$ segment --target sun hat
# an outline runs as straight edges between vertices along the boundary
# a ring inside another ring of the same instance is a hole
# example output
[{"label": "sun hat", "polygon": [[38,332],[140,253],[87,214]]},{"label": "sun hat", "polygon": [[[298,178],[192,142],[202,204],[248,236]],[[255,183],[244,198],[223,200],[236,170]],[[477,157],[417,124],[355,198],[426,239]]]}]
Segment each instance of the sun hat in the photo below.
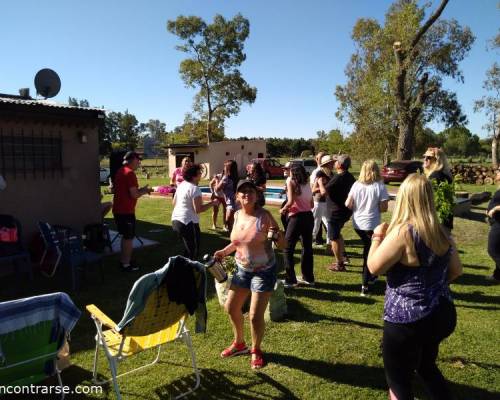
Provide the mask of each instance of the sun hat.
[{"label": "sun hat", "polygon": [[336,161],[331,155],[324,155],[321,159],[320,163],[320,167],[322,167],[330,163],[332,163]]},{"label": "sun hat", "polygon": [[244,187],[250,187],[257,191],[257,188],[255,184],[250,180],[243,180],[239,182],[237,186],[236,192],[241,192],[241,189]]}]

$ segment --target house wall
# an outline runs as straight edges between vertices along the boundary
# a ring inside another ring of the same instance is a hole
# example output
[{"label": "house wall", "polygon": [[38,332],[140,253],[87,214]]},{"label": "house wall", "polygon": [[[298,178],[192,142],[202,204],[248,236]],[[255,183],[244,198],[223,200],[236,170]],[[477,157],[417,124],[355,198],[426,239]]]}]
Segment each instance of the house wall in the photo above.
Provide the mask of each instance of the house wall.
[{"label": "house wall", "polygon": [[[62,138],[62,158],[63,172],[46,172],[44,177],[41,170],[36,172],[36,177],[30,172],[17,172],[16,176],[12,172],[8,172],[3,175],[7,184],[6,190],[0,191],[0,213],[13,215],[22,223],[24,239],[29,242],[34,232],[38,232],[37,221],[46,221],[52,224],[66,225],[81,231],[86,224],[101,222],[100,203],[98,137],[98,127],[87,127],[29,122],[7,122],[0,120],[0,127],[4,135],[28,135],[41,136],[43,130],[44,137],[53,136]],[[80,144],[78,132],[86,133],[88,141],[84,144]]]},{"label": "house wall", "polygon": [[240,177],[246,176],[246,166],[252,159],[257,157],[259,152],[266,158],[266,144],[265,140],[250,140],[248,141],[224,141],[211,143],[208,147],[194,148],[186,148],[170,149],[169,154],[169,171],[173,171],[175,167],[175,153],[182,153],[195,152],[194,158],[196,163],[204,164],[206,171],[204,178],[211,177],[217,173],[221,173],[223,168],[224,161],[229,159],[237,161]]}]

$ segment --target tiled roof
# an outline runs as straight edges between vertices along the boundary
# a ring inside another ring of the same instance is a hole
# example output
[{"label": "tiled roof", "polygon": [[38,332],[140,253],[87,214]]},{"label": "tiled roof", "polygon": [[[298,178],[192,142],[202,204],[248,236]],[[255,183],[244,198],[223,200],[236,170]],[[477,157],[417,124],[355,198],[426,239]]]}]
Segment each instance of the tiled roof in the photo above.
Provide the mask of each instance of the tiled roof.
[{"label": "tiled roof", "polygon": [[16,97],[5,97],[0,95],[0,103],[27,105],[28,106],[40,106],[56,108],[63,109],[73,109],[93,111],[98,111],[105,112],[106,110],[99,108],[87,107],[71,106],[66,104],[58,103],[54,101],[50,100],[46,100],[28,99]]}]

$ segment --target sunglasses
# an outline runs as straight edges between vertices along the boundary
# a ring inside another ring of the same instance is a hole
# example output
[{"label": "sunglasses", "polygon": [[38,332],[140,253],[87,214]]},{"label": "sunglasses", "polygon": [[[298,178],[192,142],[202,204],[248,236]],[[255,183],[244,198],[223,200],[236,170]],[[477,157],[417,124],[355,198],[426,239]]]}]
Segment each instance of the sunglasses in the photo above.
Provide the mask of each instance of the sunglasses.
[{"label": "sunglasses", "polygon": [[432,156],[424,156],[424,160],[432,160],[436,158]]}]

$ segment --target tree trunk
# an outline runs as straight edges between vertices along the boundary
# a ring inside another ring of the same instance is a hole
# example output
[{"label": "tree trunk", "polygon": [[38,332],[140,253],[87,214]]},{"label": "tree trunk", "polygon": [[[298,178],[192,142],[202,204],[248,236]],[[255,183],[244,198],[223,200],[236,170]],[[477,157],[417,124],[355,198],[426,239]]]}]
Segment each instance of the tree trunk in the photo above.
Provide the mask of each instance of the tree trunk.
[{"label": "tree trunk", "polygon": [[207,125],[206,131],[207,135],[207,144],[210,144],[211,140],[212,132],[212,112],[209,108],[208,112]]},{"label": "tree trunk", "polygon": [[411,160],[413,155],[413,148],[415,123],[411,120],[406,120],[402,119],[399,123],[399,133],[397,153],[397,160]]},{"label": "tree trunk", "polygon": [[499,164],[498,163],[498,144],[499,138],[493,135],[491,148],[492,152],[492,163],[493,167],[497,168]]}]

